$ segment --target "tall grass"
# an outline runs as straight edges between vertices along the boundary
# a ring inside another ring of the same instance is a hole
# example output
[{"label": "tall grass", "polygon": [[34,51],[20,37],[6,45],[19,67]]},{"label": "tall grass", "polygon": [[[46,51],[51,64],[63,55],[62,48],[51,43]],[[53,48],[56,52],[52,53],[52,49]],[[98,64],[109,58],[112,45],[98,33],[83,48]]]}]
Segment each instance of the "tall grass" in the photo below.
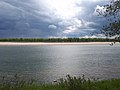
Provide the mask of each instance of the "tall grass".
[{"label": "tall grass", "polygon": [[81,77],[72,77],[69,75],[67,75],[65,79],[59,79],[58,82],[57,82],[53,84],[39,84],[37,83],[33,80],[29,80],[27,81],[18,77],[18,75],[15,75],[13,79],[11,80],[7,80],[5,79],[7,78],[3,77],[0,84],[0,90],[120,90],[120,79],[103,80],[100,81],[95,79],[93,80],[89,79],[85,79],[84,75]]},{"label": "tall grass", "polygon": [[66,79],[61,79],[59,85],[60,85],[66,89],[64,90],[120,90],[120,79],[116,79],[106,80],[102,80],[100,81],[96,79],[91,80],[89,79],[85,79],[84,75],[81,77],[75,78],[77,77],[72,77],[69,75],[68,74]]}]

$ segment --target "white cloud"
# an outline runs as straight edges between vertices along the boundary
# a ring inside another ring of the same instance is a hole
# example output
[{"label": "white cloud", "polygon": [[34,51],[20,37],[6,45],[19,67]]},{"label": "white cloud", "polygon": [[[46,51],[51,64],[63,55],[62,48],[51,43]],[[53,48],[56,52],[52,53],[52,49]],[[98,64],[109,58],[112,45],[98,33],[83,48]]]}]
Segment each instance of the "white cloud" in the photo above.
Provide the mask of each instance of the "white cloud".
[{"label": "white cloud", "polygon": [[76,6],[75,2],[76,4],[76,0],[44,0],[43,3],[44,3],[46,8],[48,8],[49,11],[59,19],[70,19],[76,16],[78,12],[79,13],[81,10],[81,8]]},{"label": "white cloud", "polygon": [[[60,26],[61,24],[64,25],[64,29],[63,33],[67,34],[77,32],[81,32],[82,29],[83,33],[85,31],[94,31],[95,29],[90,26],[94,25],[98,25],[96,23],[82,20],[80,20],[76,18],[73,19],[65,22],[61,22]],[[66,26],[65,27],[65,25],[66,25]]]},{"label": "white cloud", "polygon": [[64,36],[61,37],[57,36],[51,36],[47,38],[64,38],[62,39],[67,38],[69,37]]},{"label": "white cloud", "polygon": [[49,25],[48,28],[51,29],[57,29],[57,26],[53,25]]},{"label": "white cloud", "polygon": [[104,6],[97,5],[93,14],[94,15],[104,14],[104,13],[106,10]]},{"label": "white cloud", "polygon": [[67,20],[63,20],[59,22],[58,21],[58,25],[62,27],[65,27],[71,25],[71,22]]},{"label": "white cloud", "polygon": [[[68,20],[69,24],[70,25],[66,26],[64,31],[63,32],[63,33],[68,34],[76,31],[77,29],[78,31],[78,27],[79,29],[82,25],[83,24],[82,21],[76,18],[70,20]],[[65,22],[65,24],[66,24],[66,23]]]},{"label": "white cloud", "polygon": [[69,26],[71,27],[67,27],[66,30],[63,31],[63,33],[68,34],[74,32],[76,32],[74,31],[78,29],[74,26]]},{"label": "white cloud", "polygon": [[97,34],[95,35],[91,35],[93,36],[87,35],[86,35],[82,37],[78,37],[81,38],[106,38],[105,35],[101,34]]}]

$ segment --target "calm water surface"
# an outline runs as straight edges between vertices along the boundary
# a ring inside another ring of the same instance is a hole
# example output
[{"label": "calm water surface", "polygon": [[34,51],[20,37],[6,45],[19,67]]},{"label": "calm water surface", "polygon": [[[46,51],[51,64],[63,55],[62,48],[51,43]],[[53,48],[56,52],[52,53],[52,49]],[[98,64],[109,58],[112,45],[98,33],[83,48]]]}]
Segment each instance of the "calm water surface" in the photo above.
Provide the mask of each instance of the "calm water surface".
[{"label": "calm water surface", "polygon": [[87,77],[93,78],[92,77],[104,79],[115,78],[120,78],[120,45],[108,46],[110,45],[61,45],[58,46],[0,46],[0,76],[5,75],[13,75],[17,73],[18,74],[27,77],[34,78],[43,82],[51,82],[56,79],[58,79],[64,77],[68,74],[75,76],[80,76],[83,74],[85,74],[86,78]]}]

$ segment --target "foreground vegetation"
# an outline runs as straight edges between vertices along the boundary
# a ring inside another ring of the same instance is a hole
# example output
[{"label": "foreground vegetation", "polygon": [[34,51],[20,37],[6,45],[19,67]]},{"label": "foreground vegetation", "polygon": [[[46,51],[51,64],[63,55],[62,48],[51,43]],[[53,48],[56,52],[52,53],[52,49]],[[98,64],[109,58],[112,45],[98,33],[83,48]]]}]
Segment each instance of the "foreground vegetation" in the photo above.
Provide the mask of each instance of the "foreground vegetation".
[{"label": "foreground vegetation", "polygon": [[115,42],[113,41],[118,42],[120,41],[120,40],[113,39],[103,38],[0,38],[0,42]]},{"label": "foreground vegetation", "polygon": [[101,80],[95,80],[85,79],[84,75],[81,77],[72,77],[69,75],[66,76],[66,79],[61,79],[53,84],[38,84],[36,83],[32,80],[28,81],[22,80],[17,76],[15,75],[14,79],[9,81],[5,81],[7,80],[3,77],[2,81],[0,85],[0,90],[120,90],[120,79],[103,80],[99,81]]}]

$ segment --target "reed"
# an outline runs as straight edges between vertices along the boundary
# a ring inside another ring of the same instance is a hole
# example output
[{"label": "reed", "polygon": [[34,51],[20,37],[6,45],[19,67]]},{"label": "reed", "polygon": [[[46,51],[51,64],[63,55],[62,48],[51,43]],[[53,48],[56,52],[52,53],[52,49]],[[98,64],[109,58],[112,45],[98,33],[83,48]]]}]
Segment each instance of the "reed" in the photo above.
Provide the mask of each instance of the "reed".
[{"label": "reed", "polygon": [[7,80],[6,77],[3,77],[0,84],[0,90],[120,90],[120,79],[103,80],[91,79],[86,79],[84,75],[80,77],[72,77],[69,75],[67,75],[65,79],[62,78],[57,81],[56,83],[52,84],[39,84],[35,82],[37,81],[35,81],[31,79],[32,80],[27,80],[27,81],[24,79],[22,79],[16,74],[12,80]]}]

